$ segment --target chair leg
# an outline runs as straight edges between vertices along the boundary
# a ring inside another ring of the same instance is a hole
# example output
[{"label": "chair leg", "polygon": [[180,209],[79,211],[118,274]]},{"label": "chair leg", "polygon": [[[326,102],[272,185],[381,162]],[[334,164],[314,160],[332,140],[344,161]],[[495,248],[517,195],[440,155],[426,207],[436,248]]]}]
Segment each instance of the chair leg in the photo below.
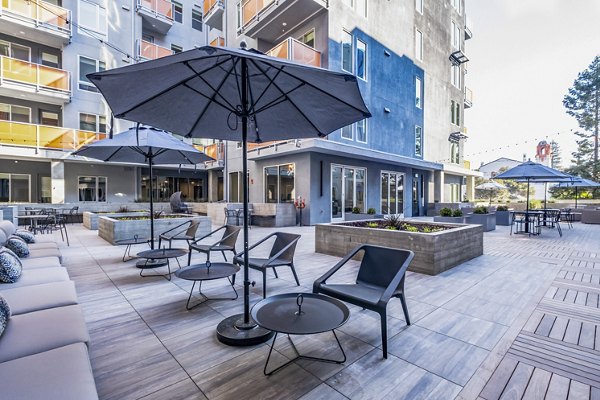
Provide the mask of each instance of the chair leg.
[{"label": "chair leg", "polygon": [[263,298],[266,298],[266,270],[264,270],[262,271],[263,277]]},{"label": "chair leg", "polygon": [[67,241],[67,245],[70,246],[69,241],[67,230],[66,226],[64,226],[65,236]]},{"label": "chair leg", "polygon": [[188,257],[188,265],[191,265],[191,261],[192,253],[193,249],[191,248],[189,248]]},{"label": "chair leg", "polygon": [[387,359],[387,316],[385,311],[384,311],[380,313],[381,329],[382,341],[382,345],[383,355],[384,359]]},{"label": "chair leg", "polygon": [[299,280],[293,263],[291,263],[290,266],[291,269],[294,277],[298,287],[299,286],[300,286]]},{"label": "chair leg", "polygon": [[407,306],[406,300],[403,293],[400,293],[399,298],[400,299],[404,314],[407,325],[411,325],[410,319]]},{"label": "chair leg", "polygon": [[273,269],[274,274],[276,278],[278,278],[278,274],[276,270],[276,267],[272,267]]},{"label": "chair leg", "polygon": [[161,247],[162,239],[163,238],[159,237],[158,246],[159,250]]},{"label": "chair leg", "polygon": [[227,261],[227,259],[224,251],[221,251],[222,254],[225,261],[226,263]]},{"label": "chair leg", "polygon": [[559,222],[557,220],[556,225],[557,229],[559,233],[560,237],[562,237],[562,230]]}]

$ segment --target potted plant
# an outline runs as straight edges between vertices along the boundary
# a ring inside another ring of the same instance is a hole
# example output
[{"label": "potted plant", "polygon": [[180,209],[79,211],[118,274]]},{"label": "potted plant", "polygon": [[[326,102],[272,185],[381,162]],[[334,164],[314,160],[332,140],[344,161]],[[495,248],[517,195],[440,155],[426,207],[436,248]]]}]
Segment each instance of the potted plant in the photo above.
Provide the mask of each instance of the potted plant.
[{"label": "potted plant", "polygon": [[439,216],[434,216],[434,222],[458,223],[464,223],[464,219],[462,211],[459,209],[455,209],[453,210],[447,207],[443,207],[445,208],[440,209]]},{"label": "potted plant", "polygon": [[509,226],[511,221],[510,220],[510,211],[508,207],[506,206],[498,206],[496,210],[496,225],[505,226]]},{"label": "potted plant", "polygon": [[[375,213],[375,209],[369,208],[366,214],[363,210],[365,210],[358,207],[353,207],[351,211],[353,212],[349,213],[345,213],[345,218],[344,216],[345,221],[354,221],[361,220],[372,219],[376,217]],[[371,213],[371,209],[372,211],[374,213]],[[382,217],[381,215],[380,218]]]},{"label": "potted plant", "polygon": [[496,226],[496,218],[495,213],[489,213],[487,207],[483,206],[478,206],[473,209],[473,213],[468,215],[466,218],[466,222],[470,224],[478,224],[484,226],[484,231],[488,231],[495,230]]}]

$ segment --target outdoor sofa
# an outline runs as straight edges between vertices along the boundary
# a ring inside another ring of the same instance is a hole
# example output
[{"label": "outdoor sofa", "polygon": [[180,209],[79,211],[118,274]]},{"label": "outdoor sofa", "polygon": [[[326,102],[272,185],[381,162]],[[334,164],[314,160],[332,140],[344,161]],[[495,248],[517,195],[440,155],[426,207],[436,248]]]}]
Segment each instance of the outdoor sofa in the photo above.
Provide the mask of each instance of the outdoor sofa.
[{"label": "outdoor sofa", "polygon": [[596,207],[587,207],[581,210],[581,221],[582,223],[591,224],[600,224],[600,209]]},{"label": "outdoor sofa", "polygon": [[[0,294],[10,307],[11,315],[5,328],[0,337],[0,375],[3,379],[0,397],[10,399],[42,399],[81,400],[98,398],[88,352],[89,335],[82,310],[78,302],[75,286],[60,261],[60,251],[54,242],[29,244],[31,256],[37,253],[38,257],[21,258],[22,268],[21,276],[15,283],[0,283]],[[0,226],[0,244],[4,244],[6,237],[5,230],[11,231],[11,227],[3,223]],[[40,255],[50,253],[56,255]]]}]

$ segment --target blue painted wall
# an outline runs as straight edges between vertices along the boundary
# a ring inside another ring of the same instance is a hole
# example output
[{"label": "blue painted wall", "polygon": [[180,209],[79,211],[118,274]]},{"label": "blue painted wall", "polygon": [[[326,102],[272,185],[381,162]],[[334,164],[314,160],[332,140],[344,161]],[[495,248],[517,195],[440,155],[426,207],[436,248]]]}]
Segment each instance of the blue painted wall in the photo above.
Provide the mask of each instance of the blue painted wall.
[{"label": "blue painted wall", "polygon": [[[359,39],[367,44],[367,80],[358,79],[361,92],[369,109],[374,116],[368,120],[368,143],[361,143],[356,141],[352,142],[342,138],[340,130],[329,135],[331,140],[347,143],[352,143],[357,146],[364,147],[399,155],[422,159],[422,155],[418,157],[414,154],[415,145],[414,134],[416,124],[425,130],[424,123],[423,109],[415,107],[415,77],[420,77],[423,87],[422,92],[424,96],[424,71],[414,64],[412,60],[405,56],[400,56],[390,51],[379,42],[360,30],[356,29],[352,31],[354,44],[354,50],[353,61],[356,69],[356,40]],[[329,69],[341,71],[342,47],[340,42],[329,40]],[[386,107],[390,109],[390,113],[383,112]],[[423,108],[427,100],[422,97]]]}]

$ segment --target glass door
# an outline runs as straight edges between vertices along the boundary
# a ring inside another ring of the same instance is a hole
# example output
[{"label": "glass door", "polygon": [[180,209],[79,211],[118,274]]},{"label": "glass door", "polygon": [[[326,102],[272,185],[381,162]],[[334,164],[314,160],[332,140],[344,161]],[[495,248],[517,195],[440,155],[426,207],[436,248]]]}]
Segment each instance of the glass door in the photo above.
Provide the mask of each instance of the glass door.
[{"label": "glass door", "polygon": [[333,165],[331,169],[331,196],[332,200],[331,217],[333,221],[345,219],[345,215],[352,213],[354,208],[358,208],[360,213],[365,213],[366,195],[366,168],[359,168]]},{"label": "glass door", "polygon": [[342,208],[343,200],[343,168],[338,166],[332,166],[331,173],[331,192],[332,202],[331,206],[332,220],[343,220],[343,206]]},{"label": "glass door", "polygon": [[392,172],[384,172],[381,173],[381,213],[386,215],[393,214],[404,215],[404,174]]}]

